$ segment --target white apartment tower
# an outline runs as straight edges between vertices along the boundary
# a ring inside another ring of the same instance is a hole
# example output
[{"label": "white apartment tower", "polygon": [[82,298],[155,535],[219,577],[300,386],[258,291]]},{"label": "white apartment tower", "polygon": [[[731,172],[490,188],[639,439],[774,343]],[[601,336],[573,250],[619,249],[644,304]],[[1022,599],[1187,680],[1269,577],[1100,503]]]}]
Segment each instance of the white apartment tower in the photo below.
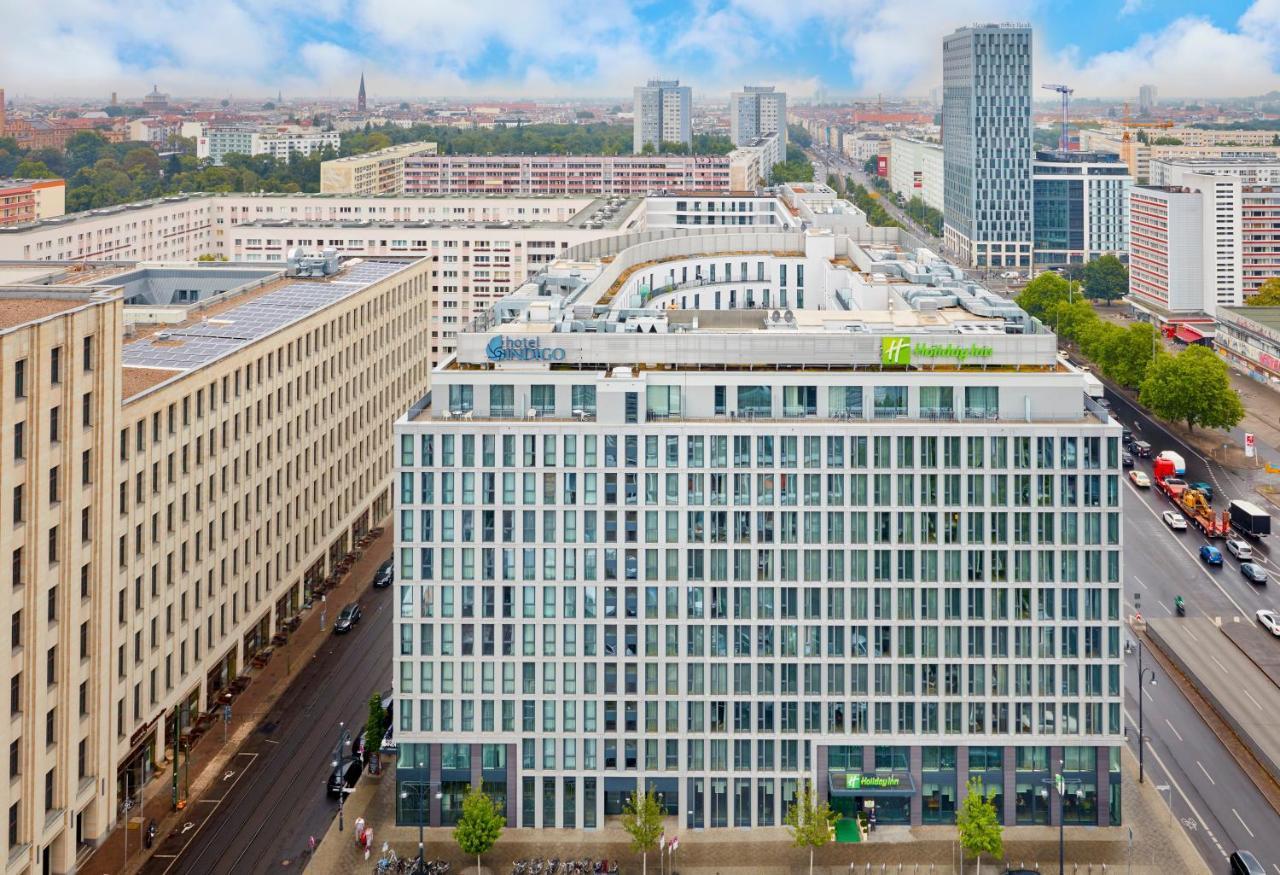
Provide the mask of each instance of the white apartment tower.
[{"label": "white apartment tower", "polygon": [[787,141],[786,95],[772,86],[744,86],[744,90],[730,94],[730,137],[735,146],[749,146],[758,140],[771,134],[776,134],[774,163],[785,161]]},{"label": "white apartment tower", "polygon": [[692,91],[691,86],[681,86],[678,80],[649,80],[646,86],[637,86],[634,91],[634,124],[633,149],[636,154],[641,153],[647,144],[658,150],[663,142],[680,142],[692,147],[691,107]]},{"label": "white apartment tower", "polygon": [[733,228],[662,239],[627,234],[571,251],[459,335],[456,355],[433,370],[432,392],[397,423],[395,683],[400,824],[451,825],[471,783],[482,783],[516,827],[599,828],[639,786],[654,789],[686,828],[777,826],[804,779],[847,816],[874,804],[880,824],[952,823],[967,780],[981,779],[1005,824],[1057,824],[1043,789],[1056,771],[1068,777],[1067,824],[1119,824],[1122,678],[1120,428],[1085,397],[1083,375],[1058,363],[1055,337],[1013,304],[966,280],[956,268],[885,245],[865,246],[829,229],[770,231]]},{"label": "white apartment tower", "polygon": [[1032,256],[1031,29],[1029,25],[983,24],[959,29],[944,39],[944,81],[943,136],[945,197],[944,237],[948,250],[964,263],[978,267],[1031,268]]}]

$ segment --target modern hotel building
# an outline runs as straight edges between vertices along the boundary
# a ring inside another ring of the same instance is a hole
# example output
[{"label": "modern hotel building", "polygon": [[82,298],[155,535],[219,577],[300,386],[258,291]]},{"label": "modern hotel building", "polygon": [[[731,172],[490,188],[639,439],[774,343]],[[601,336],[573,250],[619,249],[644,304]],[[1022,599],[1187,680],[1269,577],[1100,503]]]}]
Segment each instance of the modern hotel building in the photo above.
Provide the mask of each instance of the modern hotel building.
[{"label": "modern hotel building", "polygon": [[1054,336],[1012,303],[986,291],[928,252],[867,243],[833,230],[712,229],[682,237],[633,233],[577,246],[457,335],[457,353],[434,368],[431,392],[397,423],[397,603],[393,643],[401,823],[453,824],[468,786],[480,782],[518,827],[598,828],[638,786],[653,788],[688,828],[779,825],[800,782],[808,780],[846,816],[874,804],[879,823],[952,823],[970,777],[981,778],[1006,825],[1058,823],[1050,776],[1066,773],[1068,824],[1119,824],[1122,678],[1120,428],[1085,396],[1084,376],[1059,362]]}]

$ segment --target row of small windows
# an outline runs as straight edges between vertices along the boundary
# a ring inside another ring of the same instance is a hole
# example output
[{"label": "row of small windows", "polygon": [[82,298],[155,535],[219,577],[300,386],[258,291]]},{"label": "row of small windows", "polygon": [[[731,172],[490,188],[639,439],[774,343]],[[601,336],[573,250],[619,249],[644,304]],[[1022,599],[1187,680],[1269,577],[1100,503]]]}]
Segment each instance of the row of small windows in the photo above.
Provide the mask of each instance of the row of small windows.
[{"label": "row of small windows", "polygon": [[1095,436],[1054,436],[864,435],[685,435],[683,456],[680,435],[590,434],[502,434],[436,434],[400,435],[400,466],[405,467],[437,467],[436,446],[439,441],[439,467],[577,467],[639,467],[643,445],[643,467],[733,468],[868,468],[944,469],[985,468],[1027,470],[1118,468],[1119,438]]}]

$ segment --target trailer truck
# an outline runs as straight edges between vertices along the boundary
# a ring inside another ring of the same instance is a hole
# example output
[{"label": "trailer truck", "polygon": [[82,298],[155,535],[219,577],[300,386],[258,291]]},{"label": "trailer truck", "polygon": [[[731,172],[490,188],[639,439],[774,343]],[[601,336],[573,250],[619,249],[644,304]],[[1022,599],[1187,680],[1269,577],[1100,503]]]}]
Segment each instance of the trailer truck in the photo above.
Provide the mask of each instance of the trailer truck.
[{"label": "trailer truck", "polygon": [[1241,534],[1251,538],[1258,538],[1271,534],[1271,519],[1268,513],[1252,502],[1241,500],[1232,500],[1229,504],[1228,511],[1232,529]]}]

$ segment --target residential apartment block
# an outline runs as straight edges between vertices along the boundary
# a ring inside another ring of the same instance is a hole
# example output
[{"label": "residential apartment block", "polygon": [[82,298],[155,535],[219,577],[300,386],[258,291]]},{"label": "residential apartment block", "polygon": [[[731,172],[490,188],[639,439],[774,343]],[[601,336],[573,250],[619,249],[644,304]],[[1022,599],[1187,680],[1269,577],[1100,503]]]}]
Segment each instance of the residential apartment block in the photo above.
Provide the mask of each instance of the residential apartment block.
[{"label": "residential apartment block", "polygon": [[963,263],[981,267],[1031,268],[1032,260],[1031,27],[1026,25],[992,24],[961,28],[944,39],[943,65],[944,91],[942,136],[944,155],[944,238],[949,251]]},{"label": "residential apartment block", "polygon": [[649,80],[645,86],[637,86],[634,90],[633,150],[636,155],[642,153],[647,145],[657,151],[664,142],[683,143],[692,148],[692,90],[690,86],[680,86],[679,80]]},{"label": "residential apartment block", "polygon": [[740,147],[754,144],[771,135],[776,138],[771,141],[773,148],[767,164],[771,167],[786,160],[787,142],[787,128],[786,95],[772,86],[745,86],[742,91],[731,93],[729,106],[730,138],[735,145]]},{"label": "residential apartment block", "polygon": [[776,138],[771,136],[749,143],[727,155],[624,155],[614,156],[512,155],[490,156],[435,155],[407,158],[404,167],[404,195],[549,195],[553,196],[640,195],[665,191],[750,192],[769,179],[777,153]]},{"label": "residential apartment block", "polygon": [[1070,264],[1082,264],[1102,255],[1110,254],[1126,257],[1129,249],[1129,194],[1133,181],[1126,167],[1115,154],[1072,151],[1037,151],[1033,167],[1034,262],[1038,268]]},{"label": "residential apartment block", "polygon": [[[6,852],[10,871],[72,872],[81,843],[97,840],[121,819],[124,799],[137,803],[178,731],[218,704],[217,696],[366,531],[390,512],[392,421],[428,388],[430,355],[418,336],[429,302],[429,260],[355,260],[339,265],[336,256],[324,259],[331,275],[286,277],[283,270],[210,267],[89,274],[88,284],[0,288],[0,420],[6,464],[0,466],[0,550],[6,558],[1,600],[13,637],[8,667],[10,717],[0,734],[10,753]],[[126,301],[162,288],[170,289],[166,309],[192,308],[186,319],[124,340]],[[211,303],[212,288],[228,288]]]},{"label": "residential apartment block", "polygon": [[0,178],[0,226],[31,222],[64,215],[65,210],[65,179],[11,179]]},{"label": "residential apartment block", "polygon": [[1055,337],[1011,303],[967,281],[956,268],[892,246],[863,244],[827,229],[764,231],[733,227],[676,237],[625,235],[579,247],[459,335],[457,354],[432,372],[432,393],[397,423],[395,670],[398,824],[454,824],[467,788],[479,781],[517,827],[598,829],[641,786],[656,791],[686,829],[778,826],[803,780],[847,817],[873,806],[880,824],[952,823],[969,778],[980,779],[1006,825],[1058,823],[1043,790],[1056,772],[1070,781],[1067,824],[1120,824],[1120,750],[1123,742],[1120,428],[1085,397],[1084,375],[1060,365]]},{"label": "residential apartment block", "polygon": [[405,160],[411,156],[434,155],[437,151],[435,143],[418,142],[392,146],[373,152],[324,161],[321,165],[321,192],[326,193],[362,196],[385,195],[398,195],[404,191],[404,180]]},{"label": "residential apartment block", "polygon": [[1203,194],[1190,188],[1174,186],[1134,186],[1130,194],[1130,216],[1129,303],[1151,315],[1158,322],[1166,322],[1173,314],[1193,314],[1205,312],[1206,302],[1203,249]]},{"label": "residential apartment block", "polygon": [[340,145],[340,134],[336,130],[330,131],[301,129],[287,130],[264,129],[251,125],[205,125],[197,139],[197,157],[203,160],[209,160],[215,165],[222,165],[226,154],[236,153],[250,156],[268,155],[286,162],[292,154],[307,156],[331,148],[336,152]]}]

